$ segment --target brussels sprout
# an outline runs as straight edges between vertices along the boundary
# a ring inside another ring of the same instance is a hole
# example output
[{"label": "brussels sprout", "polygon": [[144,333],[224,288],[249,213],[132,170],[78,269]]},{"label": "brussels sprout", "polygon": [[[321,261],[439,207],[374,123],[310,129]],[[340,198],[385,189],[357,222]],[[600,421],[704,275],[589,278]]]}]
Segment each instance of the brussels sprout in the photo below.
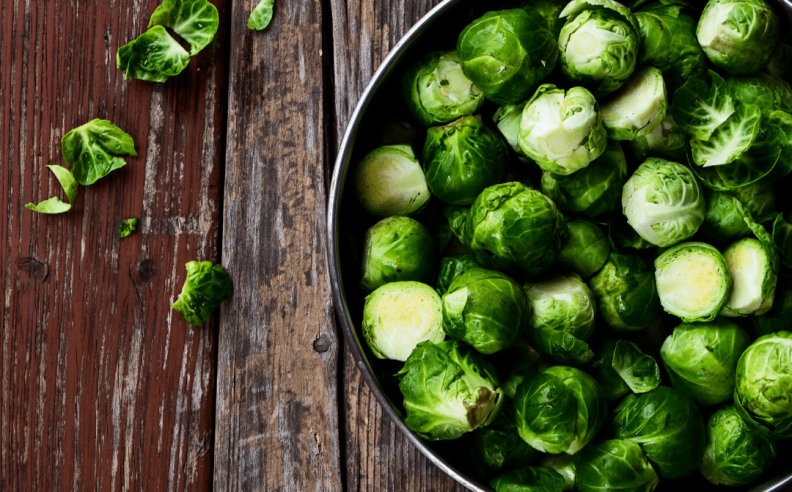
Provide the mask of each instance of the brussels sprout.
[{"label": "brussels sprout", "polygon": [[692,76],[700,76],[706,74],[707,58],[696,39],[696,19],[684,12],[682,4],[668,4],[664,1],[654,1],[634,13],[639,25],[638,33],[641,40],[640,58],[643,64],[660,69],[669,90],[673,92]]},{"label": "brussels sprout", "polygon": [[750,343],[750,338],[746,332],[737,325],[723,318],[717,318],[709,323],[691,323],[681,324],[665,340],[660,353],[671,380],[673,387],[692,399],[701,406],[709,406],[724,402],[731,398],[734,390],[734,374],[739,357]]},{"label": "brussels sprout", "polygon": [[520,127],[518,142],[524,154],[535,161],[543,170],[563,175],[568,175],[586,167],[592,161],[602,155],[607,145],[606,131],[594,96],[586,88],[574,87],[566,91],[551,84],[545,84],[539,87],[523,111]]},{"label": "brussels sprout", "polygon": [[659,368],[654,358],[643,353],[638,346],[625,340],[616,341],[611,339],[606,339],[588,367],[600,385],[607,400],[612,401],[631,392],[638,393],[645,393],[658,387],[660,383],[660,375]]},{"label": "brussels sprout", "polygon": [[755,73],[766,67],[779,42],[779,20],[764,0],[709,0],[702,13],[697,28],[697,38],[706,55],[719,68],[734,75],[745,75]]},{"label": "brussels sprout", "polygon": [[525,324],[530,312],[530,306],[523,291],[515,281],[501,272],[476,268],[467,270],[453,281],[443,296],[443,328],[452,339],[466,342],[480,352],[486,354],[492,354],[512,345]]},{"label": "brussels sprout", "polygon": [[663,247],[674,245],[695,234],[703,222],[706,211],[706,204],[702,189],[690,169],[680,164],[656,158],[648,158],[628,180],[623,188],[622,201],[624,213],[629,223],[642,238],[655,245]]},{"label": "brussels sprout", "polygon": [[593,333],[596,309],[592,294],[588,287],[579,277],[575,276],[556,276],[541,282],[529,283],[524,286],[531,313],[528,323],[530,327],[528,331],[530,341],[537,350],[548,355],[558,363],[580,365],[585,363],[595,355],[585,342]]},{"label": "brussels sprout", "polygon": [[561,211],[580,213],[592,218],[619,210],[622,190],[627,178],[627,162],[620,143],[614,140],[608,140],[607,146],[601,156],[593,161],[586,167],[570,175],[566,176],[545,171],[542,176],[541,183],[542,193],[553,199]]},{"label": "brussels sprout", "polygon": [[458,255],[449,257],[441,258],[440,265],[435,289],[441,296],[446,293],[452,282],[463,273],[469,269],[474,268],[481,268],[481,265],[476,261],[474,256],[470,253],[463,253]]},{"label": "brussels sprout", "polygon": [[559,40],[560,58],[562,71],[566,77],[575,82],[594,87],[594,92],[597,97],[604,96],[618,89],[629,77],[636,67],[640,48],[640,39],[638,35],[638,22],[628,8],[613,0],[573,0],[564,9],[559,16],[567,21],[560,33]]},{"label": "brussels sprout", "polygon": [[792,46],[785,43],[780,43],[779,47],[771,58],[769,63],[766,69],[769,74],[779,79],[788,81],[792,79]]},{"label": "brussels sprout", "polygon": [[429,126],[451,122],[463,116],[474,114],[481,107],[485,100],[483,92],[464,74],[456,51],[438,51],[430,53],[411,65],[403,74],[401,82],[402,93],[406,104],[412,115],[424,126]]},{"label": "brussels sprout", "polygon": [[766,436],[743,420],[734,406],[730,405],[718,410],[710,416],[707,429],[707,445],[700,471],[705,478],[715,485],[723,484],[729,486],[747,485],[754,481],[773,465],[778,455],[778,450],[775,440]]},{"label": "brussels sprout", "polygon": [[644,135],[637,136],[631,143],[632,150],[636,157],[642,160],[648,157],[657,157],[676,161],[685,159],[687,149],[687,141],[685,135],[676,123],[672,115],[667,113],[659,125],[651,132]]},{"label": "brussels sprout", "polygon": [[529,162],[529,159],[525,155],[519,145],[519,137],[520,123],[522,119],[522,114],[527,103],[527,101],[519,104],[500,106],[493,115],[493,121],[496,125],[499,131],[507,143],[514,151],[517,155],[519,160],[525,162]]},{"label": "brussels sprout", "polygon": [[575,454],[591,441],[604,424],[607,417],[607,402],[597,382],[589,375],[575,368],[563,366],[554,366],[522,383],[518,388],[514,401],[515,418],[520,436],[530,445],[541,452]]},{"label": "brussels sprout", "polygon": [[777,273],[772,256],[775,252],[773,246],[767,248],[760,240],[753,238],[744,238],[730,245],[723,253],[732,280],[733,286],[727,301],[723,307],[721,315],[732,317],[764,314],[772,307],[777,279]]},{"label": "brussels sprout", "polygon": [[404,397],[404,405],[407,415],[404,421],[408,428],[427,440],[446,440],[458,438],[465,433],[494,421],[503,403],[503,395],[498,386],[497,374],[492,366],[472,350],[452,340],[435,344],[427,340],[417,345],[402,368],[396,375],[400,378],[399,387]]},{"label": "brussels sprout", "polygon": [[429,128],[423,154],[423,163],[427,183],[431,192],[441,200],[452,205],[470,205],[485,187],[500,183],[504,177],[509,157],[507,147],[495,132],[484,126],[480,116],[465,116],[447,125]]},{"label": "brussels sprout", "polygon": [[[763,177],[762,181],[766,183],[772,183],[788,175],[792,172],[792,114],[781,111],[772,111],[763,115],[765,123],[777,127],[784,133],[785,139],[781,144],[780,155],[775,165],[770,172]],[[792,101],[792,94],[789,96]]]},{"label": "brussels sprout", "polygon": [[367,230],[365,237],[360,287],[366,294],[390,282],[412,280],[422,282],[430,280],[437,260],[434,239],[430,232],[420,223],[410,218],[395,216],[380,221]]},{"label": "brussels sprout", "polygon": [[490,426],[477,429],[468,434],[464,447],[468,460],[467,464],[472,470],[474,475],[482,479],[490,478],[497,473],[527,466],[535,462],[539,456],[538,452],[522,440],[517,432],[513,419],[506,417],[506,407],[504,407],[500,415]]},{"label": "brussels sprout", "polygon": [[540,463],[543,467],[555,470],[564,480],[564,490],[569,491],[573,490],[575,485],[576,467],[576,461],[579,455],[569,455],[563,454],[559,455],[545,454],[542,458]]},{"label": "brussels sprout", "polygon": [[706,237],[714,241],[727,241],[736,239],[746,235],[750,230],[744,219],[745,211],[742,202],[727,192],[714,192],[709,195],[707,202],[707,209],[704,221],[700,230]]},{"label": "brussels sprout", "polygon": [[776,206],[776,198],[772,186],[766,183],[755,183],[726,193],[738,199],[751,216],[757,222],[765,222],[771,220],[777,215]]},{"label": "brussels sprout", "polygon": [[666,114],[667,106],[666,86],[661,72],[655,67],[646,67],[634,73],[622,88],[607,103],[602,106],[601,115],[609,137],[616,140],[631,140],[651,134],[660,124]]},{"label": "brussels sprout", "polygon": [[734,402],[743,419],[757,426],[761,430],[778,439],[792,439],[792,363],[792,333],[788,331],[781,331],[760,337],[744,351],[738,362],[735,378],[736,384]]},{"label": "brussels sprout", "polygon": [[726,261],[719,251],[708,244],[691,242],[680,244],[669,249],[655,259],[655,274],[658,296],[665,311],[688,322],[697,321],[710,321],[714,319],[728,299],[732,286],[732,281]]},{"label": "brussels sprout", "polygon": [[404,216],[414,215],[424,209],[429,202],[430,194],[423,171],[417,160],[411,147],[407,145],[387,145],[374,150],[365,157],[356,168],[353,181],[358,199],[366,212],[377,217]]},{"label": "brussels sprout", "polygon": [[[514,399],[517,389],[522,382],[536,374],[538,371],[538,353],[536,353],[537,359],[521,357],[515,357],[509,362],[505,373],[506,377],[503,380],[501,387],[505,396],[510,399]],[[515,350],[515,347],[509,350]]]},{"label": "brussels sprout", "polygon": [[705,428],[703,418],[699,409],[693,401],[675,389],[663,386],[642,395],[628,395],[616,409],[611,424],[613,438],[630,440],[638,444],[661,478],[671,479],[684,477],[696,470],[701,463],[705,445]]},{"label": "brussels sprout", "polygon": [[758,73],[749,77],[728,77],[727,83],[735,100],[745,104],[755,105],[764,111],[780,110],[788,113],[792,112],[792,90],[788,82],[765,73]]},{"label": "brussels sprout", "polygon": [[362,330],[364,337],[375,356],[381,359],[405,361],[418,344],[428,340],[437,344],[444,340],[445,334],[442,328],[442,300],[432,288],[419,282],[405,281],[388,283],[367,296],[363,313]]},{"label": "brussels sprout", "polygon": [[637,250],[645,250],[655,248],[655,246],[644,239],[627,223],[626,218],[622,222],[619,217],[612,217],[608,225],[610,238],[613,244],[614,249],[625,248],[631,248]]},{"label": "brussels sprout", "polygon": [[605,440],[587,448],[583,451],[578,459],[576,467],[576,488],[582,492],[598,492],[604,490],[617,490],[627,492],[652,492],[660,482],[657,474],[638,444],[627,440]]},{"label": "brussels sprout", "polygon": [[612,330],[618,332],[638,331],[650,325],[660,315],[660,303],[654,277],[649,266],[636,253],[622,253],[612,252],[607,263],[598,274],[591,279],[590,286],[597,302],[597,308],[601,317]]},{"label": "brussels sprout", "polygon": [[448,222],[449,228],[454,237],[458,239],[460,243],[466,246],[470,243],[470,239],[465,228],[467,219],[471,207],[447,206],[443,208],[442,213]]},{"label": "brussels sprout", "polygon": [[539,467],[526,467],[521,469],[505,473],[490,481],[490,486],[497,492],[563,492],[565,485],[563,477],[554,471],[547,468]]},{"label": "brussels sprout", "polygon": [[613,367],[613,356],[617,345],[617,341],[609,338],[604,340],[595,353],[595,357],[592,359],[587,367],[587,371],[597,380],[607,400],[612,401],[630,393],[631,390],[627,383]]},{"label": "brussels sprout", "polygon": [[611,244],[607,237],[600,227],[593,223],[583,220],[574,220],[567,223],[569,234],[558,256],[557,264],[564,269],[569,270],[579,275],[584,279],[589,277],[601,269],[606,263],[611,250]]},{"label": "brussels sprout", "polygon": [[558,46],[554,35],[549,29],[542,15],[532,10],[518,9],[489,12],[475,20],[462,31],[457,42],[457,52],[465,74],[482,90],[488,99],[500,104],[515,104],[526,98],[554,69],[558,55]]},{"label": "brussels sprout", "polygon": [[507,270],[515,268],[526,275],[538,275],[551,266],[567,234],[565,220],[552,201],[538,191],[530,189],[518,182],[510,182],[489,187],[481,193],[472,206],[466,220],[463,235],[469,239],[468,245],[480,263],[486,267]]},{"label": "brussels sprout", "polygon": [[789,329],[792,325],[792,285],[780,279],[776,292],[773,307],[763,315],[751,317],[753,334],[757,337],[772,333]]}]

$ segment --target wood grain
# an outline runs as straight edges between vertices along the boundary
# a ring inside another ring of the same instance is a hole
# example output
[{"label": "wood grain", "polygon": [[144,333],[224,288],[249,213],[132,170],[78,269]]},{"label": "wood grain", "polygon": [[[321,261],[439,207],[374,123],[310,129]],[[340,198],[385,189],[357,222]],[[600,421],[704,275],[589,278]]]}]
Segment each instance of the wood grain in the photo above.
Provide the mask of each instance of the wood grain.
[{"label": "wood grain", "polygon": [[228,124],[223,223],[223,262],[234,280],[235,296],[221,311],[216,425],[215,490],[264,490],[297,491],[341,489],[337,385],[338,346],[327,270],[326,233],[325,149],[322,3],[313,1],[278,2],[272,24],[263,32],[248,31],[245,23],[257,0],[236,0],[232,13]]},{"label": "wood grain", "polygon": [[[158,0],[58,1],[13,1],[0,2],[0,193],[5,199],[4,219],[0,221],[0,262],[3,294],[0,349],[0,490],[207,490],[211,488],[216,346],[216,319],[195,330],[169,309],[184,283],[186,260],[218,260],[219,187],[221,176],[226,63],[223,46],[226,31],[222,25],[214,43],[192,61],[186,72],[164,84],[125,80],[114,64],[117,48],[142,32]],[[70,129],[98,117],[111,120],[133,136],[138,153],[127,166],[87,188],[81,188],[73,211],[59,216],[37,215],[22,206],[63,193],[46,164],[61,164],[60,137]],[[128,217],[142,218],[140,230],[122,241],[116,235],[119,222]],[[221,11],[227,2],[215,0]]]}]

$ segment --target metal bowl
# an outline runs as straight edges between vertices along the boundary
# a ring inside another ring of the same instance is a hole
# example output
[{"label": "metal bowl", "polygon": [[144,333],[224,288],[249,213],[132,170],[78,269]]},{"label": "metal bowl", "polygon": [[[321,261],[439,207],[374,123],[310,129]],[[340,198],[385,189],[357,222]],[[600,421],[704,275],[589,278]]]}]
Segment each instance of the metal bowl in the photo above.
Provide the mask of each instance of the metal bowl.
[{"label": "metal bowl", "polygon": [[[488,492],[492,489],[470,477],[455,467],[436,451],[442,444],[425,441],[409,430],[404,423],[400,407],[389,395],[398,401],[401,396],[391,377],[399,368],[379,360],[374,367],[370,362],[372,355],[363,342],[357,325],[362,317],[363,298],[357,289],[359,266],[355,253],[369,224],[366,220],[360,220],[362,213],[352,200],[344,195],[346,178],[351,168],[369,151],[381,145],[416,141],[426,129],[412,127],[398,91],[397,82],[400,66],[423,53],[440,49],[454,49],[455,38],[441,34],[451,32],[460,32],[470,22],[488,10],[486,3],[473,0],[445,0],[420,19],[394,47],[377,70],[358,103],[343,138],[333,171],[328,210],[330,277],[337,314],[345,337],[357,366],[385,412],[398,428],[429,460],[464,486],[476,492]],[[779,492],[792,484],[792,470],[781,470],[776,477],[750,489],[751,492]],[[792,26],[792,0],[767,0],[785,14],[787,26]],[[716,489],[707,481],[695,479],[698,490]],[[442,28],[431,29],[441,21]],[[345,271],[351,278],[345,279]],[[750,490],[743,487],[734,490]],[[346,286],[344,280],[351,280]]]}]

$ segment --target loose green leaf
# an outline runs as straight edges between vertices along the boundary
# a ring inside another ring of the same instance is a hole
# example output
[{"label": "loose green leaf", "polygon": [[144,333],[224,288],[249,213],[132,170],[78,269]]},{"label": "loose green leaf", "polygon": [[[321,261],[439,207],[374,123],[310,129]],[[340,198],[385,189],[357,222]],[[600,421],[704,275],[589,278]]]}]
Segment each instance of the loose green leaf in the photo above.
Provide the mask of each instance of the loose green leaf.
[{"label": "loose green leaf", "polygon": [[742,156],[754,142],[760,130],[761,112],[757,106],[744,104],[738,104],[734,113],[705,140],[692,139],[690,143],[693,158],[695,163],[704,167],[718,166],[730,163]]},{"label": "loose green leaf", "polygon": [[122,159],[111,155],[126,155],[137,156],[132,137],[107,120],[95,119],[69,132],[61,139],[61,150],[66,162],[73,166],[71,173],[79,184],[86,185],[91,185],[114,170],[123,167],[127,163]]},{"label": "loose green leaf", "polygon": [[125,79],[137,79],[155,82],[165,82],[169,77],[177,75],[189,64],[190,54],[161,26],[155,26],[142,34],[138,38],[119,48],[117,55],[117,68],[125,72]]},{"label": "loose green leaf", "polygon": [[273,12],[275,0],[262,0],[254,9],[251,13],[248,23],[248,28],[252,30],[264,30],[270,23],[273,16]]},{"label": "loose green leaf", "polygon": [[735,105],[725,80],[714,72],[710,71],[711,83],[710,87],[701,77],[692,77],[679,89],[674,94],[670,111],[675,120],[684,132],[699,140],[708,140],[719,126],[725,122],[735,111]]},{"label": "loose green leaf", "polygon": [[172,29],[189,43],[191,47],[191,56],[194,56],[212,42],[219,25],[219,16],[216,7],[206,0],[165,0],[152,14],[148,27],[161,26]]},{"label": "loose green leaf", "polygon": [[138,222],[138,218],[131,218],[122,220],[119,226],[118,235],[119,238],[123,238],[129,236],[137,228]]},{"label": "loose green leaf", "polygon": [[25,206],[28,209],[39,213],[52,214],[58,214],[66,212],[70,210],[76,197],[77,189],[77,185],[73,176],[69,170],[60,166],[48,165],[47,167],[52,170],[59,182],[63,188],[69,203],[65,203],[57,197],[53,197],[47,200],[41,202],[37,205],[30,203]]},{"label": "loose green leaf", "polygon": [[182,292],[172,308],[180,313],[185,321],[194,326],[200,327],[221,302],[231,298],[233,289],[230,277],[224,268],[220,265],[214,265],[210,262],[199,262],[193,261],[186,264],[187,276]]}]

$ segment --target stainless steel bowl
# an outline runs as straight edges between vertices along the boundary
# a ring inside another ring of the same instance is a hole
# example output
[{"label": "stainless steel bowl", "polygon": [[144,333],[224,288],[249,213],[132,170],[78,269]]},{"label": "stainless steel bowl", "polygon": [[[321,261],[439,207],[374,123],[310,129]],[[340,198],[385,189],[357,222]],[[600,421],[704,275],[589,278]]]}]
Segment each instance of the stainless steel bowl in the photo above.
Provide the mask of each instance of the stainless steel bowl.
[{"label": "stainless steel bowl", "polygon": [[[361,241],[365,221],[357,220],[361,211],[354,208],[354,201],[344,199],[345,182],[350,169],[369,151],[382,144],[410,142],[416,131],[426,131],[410,127],[395,80],[404,61],[418,54],[439,49],[454,49],[455,38],[449,41],[437,34],[458,31],[488,10],[486,3],[473,0],[445,0],[418,21],[394,47],[377,70],[358,103],[343,138],[333,171],[328,210],[330,274],[336,310],[344,335],[359,369],[384,411],[406,437],[433,463],[461,484],[476,492],[490,492],[491,488],[467,476],[438,454],[433,443],[422,440],[404,424],[399,405],[395,405],[388,394],[398,398],[398,389],[392,388],[394,383],[384,380],[395,371],[378,370],[369,363],[371,354],[364,345],[357,325],[362,315],[362,300],[353,295],[347,298],[346,291],[357,293],[356,287],[359,264],[354,259],[355,241]],[[778,492],[792,486],[792,470],[784,470],[776,477],[750,489],[750,492]],[[792,26],[792,0],[767,0],[785,14],[787,26]],[[350,273],[351,283],[345,289],[344,272]],[[710,484],[702,480],[701,486],[700,490],[706,490]],[[436,30],[431,28],[439,23],[443,25]],[[375,119],[374,124],[366,124],[368,119]],[[673,481],[675,487],[682,481]],[[348,213],[342,212],[348,206]]]}]

